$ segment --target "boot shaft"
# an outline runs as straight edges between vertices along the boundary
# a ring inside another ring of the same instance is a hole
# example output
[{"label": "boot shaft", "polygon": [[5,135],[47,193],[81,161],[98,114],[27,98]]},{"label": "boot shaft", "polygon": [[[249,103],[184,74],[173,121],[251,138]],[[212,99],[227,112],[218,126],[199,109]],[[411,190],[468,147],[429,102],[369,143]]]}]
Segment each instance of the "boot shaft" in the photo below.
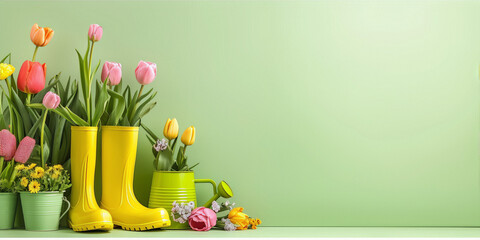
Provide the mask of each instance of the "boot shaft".
[{"label": "boot shaft", "polygon": [[123,201],[128,201],[124,198],[130,198],[134,199],[133,184],[133,180],[136,156],[138,139],[138,127],[108,126],[103,126],[102,130],[102,206],[109,208],[113,208],[121,206]]},{"label": "boot shaft", "polygon": [[[72,206],[76,206],[85,196],[94,197],[94,183],[96,159],[97,141],[97,127],[87,127],[71,126],[71,173],[72,189],[71,193]],[[92,208],[97,207],[95,201],[89,201],[87,200],[85,204],[93,206],[87,206]]]}]

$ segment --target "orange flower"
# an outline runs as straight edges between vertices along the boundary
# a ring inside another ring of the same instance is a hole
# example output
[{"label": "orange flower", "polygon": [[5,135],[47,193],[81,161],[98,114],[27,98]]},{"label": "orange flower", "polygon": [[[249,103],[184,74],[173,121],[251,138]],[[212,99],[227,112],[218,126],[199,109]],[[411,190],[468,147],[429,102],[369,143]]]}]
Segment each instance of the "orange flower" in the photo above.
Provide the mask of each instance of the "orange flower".
[{"label": "orange flower", "polygon": [[243,230],[248,229],[249,223],[249,218],[247,214],[243,213],[244,208],[240,207],[238,207],[232,209],[229,214],[228,217],[232,223],[238,225],[237,230]]},{"label": "orange flower", "polygon": [[38,24],[34,24],[31,30],[30,36],[31,40],[35,45],[39,47],[43,47],[47,45],[50,41],[54,35],[54,31],[50,28],[46,27],[39,27]]}]

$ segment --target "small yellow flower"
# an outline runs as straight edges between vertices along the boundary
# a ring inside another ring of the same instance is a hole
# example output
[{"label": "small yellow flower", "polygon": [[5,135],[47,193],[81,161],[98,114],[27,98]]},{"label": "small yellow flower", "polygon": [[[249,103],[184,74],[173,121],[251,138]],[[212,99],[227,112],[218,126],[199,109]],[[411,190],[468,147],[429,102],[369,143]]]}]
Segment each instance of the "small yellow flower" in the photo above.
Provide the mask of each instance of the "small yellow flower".
[{"label": "small yellow flower", "polygon": [[28,186],[28,179],[25,177],[24,176],[21,180],[21,186],[26,187]]},{"label": "small yellow flower", "polygon": [[256,221],[257,222],[256,225],[259,225],[263,222],[261,220],[257,218]]},{"label": "small yellow flower", "polygon": [[52,179],[57,179],[59,177],[60,173],[60,172],[55,170],[53,174],[51,175]]},{"label": "small yellow flower", "polygon": [[23,164],[18,164],[20,165],[16,165],[15,168],[17,171],[20,171],[26,168],[25,167]]},{"label": "small yellow flower", "polygon": [[37,164],[34,163],[30,164],[27,168],[28,170],[33,169],[36,165]]},{"label": "small yellow flower", "polygon": [[41,167],[36,167],[34,171],[35,172],[32,172],[30,176],[33,178],[39,178],[43,177],[44,173],[44,169]]},{"label": "small yellow flower", "polygon": [[48,168],[45,172],[45,173],[49,173],[53,171],[54,170],[53,167],[48,167]]},{"label": "small yellow flower", "polygon": [[29,189],[30,193],[38,193],[40,189],[40,185],[36,180],[32,180],[34,181],[31,181],[29,185]]},{"label": "small yellow flower", "polygon": [[4,80],[14,73],[15,69],[12,65],[4,63],[0,63],[0,80]]},{"label": "small yellow flower", "polygon": [[56,165],[55,166],[54,164],[53,169],[58,171],[63,170],[63,166],[59,164]]}]

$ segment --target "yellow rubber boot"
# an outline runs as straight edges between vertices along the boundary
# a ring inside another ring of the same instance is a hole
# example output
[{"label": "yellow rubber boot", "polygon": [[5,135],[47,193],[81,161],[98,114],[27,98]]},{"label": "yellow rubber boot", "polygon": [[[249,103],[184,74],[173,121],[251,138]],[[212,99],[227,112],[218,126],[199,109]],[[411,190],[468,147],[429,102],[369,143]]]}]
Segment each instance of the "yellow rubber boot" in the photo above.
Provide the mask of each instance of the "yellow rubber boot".
[{"label": "yellow rubber boot", "polygon": [[149,208],[145,207],[138,202],[134,194],[133,187],[133,180],[136,156],[138,136],[138,127],[102,126],[102,193],[101,206],[111,213],[114,225],[120,226],[126,230],[138,230],[140,231],[170,226],[171,222],[167,211],[162,208]]},{"label": "yellow rubber boot", "polygon": [[71,180],[72,184],[71,193],[71,208],[69,212],[69,226],[75,231],[104,230],[109,230],[113,229],[112,217],[108,211],[100,209],[96,201],[94,193],[94,180],[96,157],[96,153],[97,127],[82,127],[72,126],[71,145]]}]

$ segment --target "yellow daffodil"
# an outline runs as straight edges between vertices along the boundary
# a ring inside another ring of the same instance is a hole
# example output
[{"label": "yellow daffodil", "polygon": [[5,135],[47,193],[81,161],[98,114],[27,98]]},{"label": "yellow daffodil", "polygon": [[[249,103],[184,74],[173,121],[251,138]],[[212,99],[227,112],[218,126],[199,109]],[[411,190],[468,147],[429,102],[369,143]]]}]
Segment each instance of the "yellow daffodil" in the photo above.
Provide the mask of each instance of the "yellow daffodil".
[{"label": "yellow daffodil", "polygon": [[25,177],[24,176],[21,180],[21,186],[26,187],[28,186],[28,179]]},{"label": "yellow daffodil", "polygon": [[240,207],[235,207],[237,208],[233,208],[228,215],[228,217],[232,223],[238,225],[237,230],[243,230],[248,229],[249,222],[249,218],[247,214],[243,213],[244,208]]},{"label": "yellow daffodil", "polygon": [[30,176],[33,178],[39,178],[43,177],[44,173],[44,169],[41,167],[36,167],[34,171],[35,172],[32,172]]},{"label": "yellow daffodil", "polygon": [[53,169],[58,171],[63,170],[63,166],[59,164],[56,165],[55,166],[54,164]]},{"label": "yellow daffodil", "polygon": [[29,187],[29,192],[32,193],[38,193],[40,190],[40,185],[36,180],[32,180],[34,181],[31,181],[28,187]]},{"label": "yellow daffodil", "polygon": [[0,63],[0,80],[4,80],[10,76],[14,73],[15,69],[12,65],[4,63]]},{"label": "yellow daffodil", "polygon": [[166,138],[170,140],[174,139],[178,137],[179,128],[177,120],[175,118],[171,119],[169,117],[164,127],[164,129],[163,133]]},{"label": "yellow daffodil", "polygon": [[28,169],[28,170],[32,169],[37,165],[34,163],[30,164],[26,169]]},{"label": "yellow daffodil", "polygon": [[195,140],[195,132],[196,134],[195,127],[193,126],[191,126],[187,128],[182,135],[181,139],[182,143],[183,143],[187,146],[194,144]]}]

